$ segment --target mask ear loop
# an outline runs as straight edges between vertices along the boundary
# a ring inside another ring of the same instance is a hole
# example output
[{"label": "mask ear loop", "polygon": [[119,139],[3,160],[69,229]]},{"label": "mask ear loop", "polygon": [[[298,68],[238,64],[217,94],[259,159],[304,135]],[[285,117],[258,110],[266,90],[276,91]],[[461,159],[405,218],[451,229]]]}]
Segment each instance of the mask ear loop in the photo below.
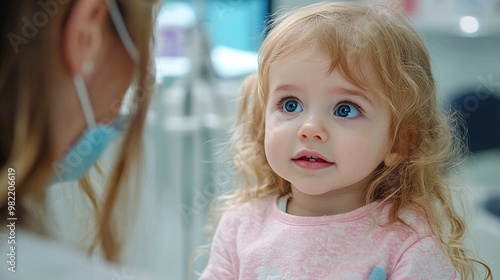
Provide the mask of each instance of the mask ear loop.
[{"label": "mask ear loop", "polygon": [[89,99],[87,90],[83,79],[81,75],[79,74],[75,74],[73,78],[73,82],[76,89],[85,118],[87,122],[88,127],[93,127],[96,123],[94,115],[91,104]]},{"label": "mask ear loop", "polygon": [[[114,24],[118,34],[121,40],[134,62],[137,62],[139,59],[139,53],[126,29],[124,21],[119,11],[119,8],[115,0],[106,0],[109,10],[110,15]],[[76,89],[85,118],[87,122],[88,127],[92,127],[96,125],[95,117],[92,108],[89,98],[88,92],[85,85],[83,78],[80,74],[75,74],[73,78],[73,82]]]},{"label": "mask ear loop", "polygon": [[[116,0],[106,0],[111,18],[117,31],[119,37],[122,43],[130,56],[135,63],[139,62],[140,54],[131,38],[119,9]],[[130,118],[130,113],[128,112],[126,113],[120,112],[120,120],[114,123],[127,124]]]},{"label": "mask ear loop", "polygon": [[123,18],[119,12],[119,8],[115,0],[107,0],[106,2],[108,6],[111,17],[116,29],[119,36],[121,40],[134,62],[138,62],[139,58],[139,53],[132,40],[126,28]]}]

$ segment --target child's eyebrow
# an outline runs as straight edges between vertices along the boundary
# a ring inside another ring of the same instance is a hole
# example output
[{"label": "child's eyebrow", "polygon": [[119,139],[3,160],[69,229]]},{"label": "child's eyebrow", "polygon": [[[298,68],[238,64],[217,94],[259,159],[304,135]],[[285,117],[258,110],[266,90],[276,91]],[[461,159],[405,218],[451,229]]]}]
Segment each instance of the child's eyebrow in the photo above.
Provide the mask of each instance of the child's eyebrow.
[{"label": "child's eyebrow", "polygon": [[[368,94],[358,89],[352,88],[341,87],[337,88],[333,88],[327,91],[329,92],[336,95],[348,95],[357,96],[363,99],[371,105],[375,105],[374,104],[373,100],[368,97]],[[281,92],[287,92],[302,91],[300,86],[293,84],[279,84],[275,89],[271,91],[271,94]]]},{"label": "child's eyebrow", "polygon": [[286,92],[289,91],[300,91],[301,88],[299,86],[291,84],[280,84],[270,93],[274,93],[282,91]]},{"label": "child's eyebrow", "polygon": [[351,88],[338,88],[340,89],[336,89],[332,90],[332,92],[337,93],[339,93],[343,95],[351,95],[358,96],[365,100],[372,105],[374,105],[374,102],[370,99],[366,93],[360,90],[355,89]]}]

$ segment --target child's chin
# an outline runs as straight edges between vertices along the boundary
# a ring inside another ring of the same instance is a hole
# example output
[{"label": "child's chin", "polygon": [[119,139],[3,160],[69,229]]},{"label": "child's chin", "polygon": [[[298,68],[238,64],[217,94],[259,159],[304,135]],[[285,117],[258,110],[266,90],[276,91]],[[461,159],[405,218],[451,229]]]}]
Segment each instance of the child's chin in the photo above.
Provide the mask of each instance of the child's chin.
[{"label": "child's chin", "polygon": [[331,186],[327,187],[326,186],[324,187],[316,185],[315,187],[311,187],[311,184],[315,184],[312,182],[306,186],[297,185],[293,185],[296,191],[300,192],[302,194],[312,196],[320,196],[325,195],[334,190]]}]

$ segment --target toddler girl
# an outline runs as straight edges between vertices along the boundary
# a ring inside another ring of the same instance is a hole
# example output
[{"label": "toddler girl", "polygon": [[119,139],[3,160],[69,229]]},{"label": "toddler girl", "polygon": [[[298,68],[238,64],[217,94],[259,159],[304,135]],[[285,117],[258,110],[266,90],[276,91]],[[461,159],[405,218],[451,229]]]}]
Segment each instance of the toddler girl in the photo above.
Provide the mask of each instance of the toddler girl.
[{"label": "toddler girl", "polygon": [[463,245],[465,225],[453,207],[450,187],[443,175],[456,161],[460,148],[445,117],[439,112],[434,81],[427,51],[420,37],[403,16],[386,9],[349,3],[323,3],[306,7],[277,20],[260,49],[259,72],[245,81],[241,106],[233,139],[233,159],[239,180],[233,194],[225,197],[224,211],[213,240],[210,259],[201,279],[442,279],[473,278],[475,261],[484,264],[491,280],[487,265],[470,257]]}]

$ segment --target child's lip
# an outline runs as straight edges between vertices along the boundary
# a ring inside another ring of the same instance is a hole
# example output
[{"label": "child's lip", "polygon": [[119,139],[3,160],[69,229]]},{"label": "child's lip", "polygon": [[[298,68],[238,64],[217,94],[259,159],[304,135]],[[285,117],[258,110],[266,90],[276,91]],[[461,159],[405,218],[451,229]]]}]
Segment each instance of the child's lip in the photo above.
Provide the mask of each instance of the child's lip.
[{"label": "child's lip", "polygon": [[291,159],[293,160],[297,160],[304,157],[309,156],[316,157],[328,163],[334,163],[328,160],[321,154],[317,152],[308,150],[303,150],[299,152]]}]

